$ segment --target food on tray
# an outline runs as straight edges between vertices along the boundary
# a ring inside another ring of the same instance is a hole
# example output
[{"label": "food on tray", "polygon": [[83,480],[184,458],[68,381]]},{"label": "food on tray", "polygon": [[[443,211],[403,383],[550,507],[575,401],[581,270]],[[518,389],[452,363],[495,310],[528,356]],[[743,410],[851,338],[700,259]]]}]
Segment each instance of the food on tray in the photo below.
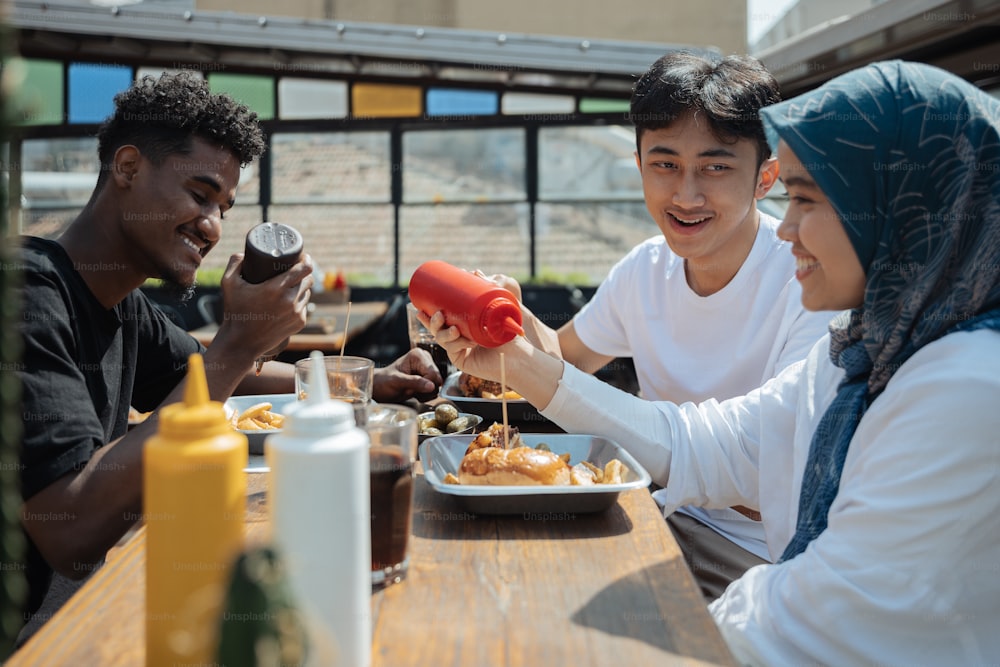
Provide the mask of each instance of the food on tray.
[{"label": "food on tray", "polygon": [[568,485],[571,481],[570,468],[566,462],[554,453],[523,446],[511,449],[503,449],[496,447],[488,447],[474,450],[466,454],[461,462],[458,473],[458,483],[466,485]]},{"label": "food on tray", "polygon": [[477,423],[477,418],[472,415],[461,415],[456,407],[450,404],[441,404],[436,407],[432,415],[423,416],[418,422],[418,432],[422,435],[438,435],[458,433],[469,428]]},{"label": "food on tray", "polygon": [[472,398],[499,399],[505,398],[509,400],[516,400],[522,398],[520,394],[510,390],[504,392],[500,382],[482,379],[463,372],[459,375],[458,385],[459,389],[465,397]]},{"label": "food on tray", "polygon": [[516,428],[509,426],[508,441],[511,447],[504,449],[503,424],[495,423],[470,442],[456,474],[448,472],[442,481],[447,484],[513,486],[540,485],[566,485],[587,486],[624,483],[626,468],[620,460],[612,459],[602,468],[588,461],[582,461],[571,467],[569,453],[558,455],[542,442],[534,448],[524,444]]},{"label": "food on tray", "polygon": [[268,402],[261,402],[248,408],[241,413],[234,412],[230,420],[233,428],[246,431],[263,430],[274,430],[282,428],[285,416],[271,411],[272,403]]},{"label": "food on tray", "polygon": [[489,428],[479,433],[476,437],[469,445],[466,454],[474,450],[492,447],[512,449],[523,446],[518,429],[519,428],[507,425],[507,436],[505,441],[504,434],[504,425],[495,421]]},{"label": "food on tray", "polygon": [[603,469],[587,461],[582,461],[574,466],[570,472],[572,485],[620,484],[624,483],[625,466],[619,459],[613,459],[607,463]]},{"label": "food on tray", "polygon": [[143,422],[151,413],[151,411],[143,412],[139,411],[133,407],[129,407],[128,422],[131,424],[135,424]]}]

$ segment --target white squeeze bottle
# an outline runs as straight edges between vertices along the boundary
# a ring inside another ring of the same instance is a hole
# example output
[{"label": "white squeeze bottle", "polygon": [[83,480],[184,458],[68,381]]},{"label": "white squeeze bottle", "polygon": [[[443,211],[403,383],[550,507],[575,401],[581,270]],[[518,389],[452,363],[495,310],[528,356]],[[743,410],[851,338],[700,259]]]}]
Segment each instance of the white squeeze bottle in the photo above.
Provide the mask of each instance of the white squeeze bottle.
[{"label": "white squeeze bottle", "polygon": [[371,660],[372,622],[371,618],[369,434],[355,425],[354,412],[347,403],[331,400],[321,352],[313,352],[308,397],[287,409],[283,430],[265,439],[265,454],[270,470],[268,503],[274,544],[285,562],[293,595],[306,620],[309,640],[308,664],[318,666],[369,667]]}]

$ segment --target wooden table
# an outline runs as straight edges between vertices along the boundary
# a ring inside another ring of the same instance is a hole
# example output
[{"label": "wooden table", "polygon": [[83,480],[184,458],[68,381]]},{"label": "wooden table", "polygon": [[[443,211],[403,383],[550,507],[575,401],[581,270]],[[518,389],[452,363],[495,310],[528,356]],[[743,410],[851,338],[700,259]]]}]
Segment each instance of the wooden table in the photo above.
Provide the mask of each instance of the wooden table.
[{"label": "wooden table", "polygon": [[[381,300],[351,303],[350,320],[347,320],[347,304],[317,304],[309,319],[305,332],[292,335],[285,349],[290,352],[309,352],[313,350],[319,350],[325,353],[339,352],[345,343],[344,323],[348,324],[346,339],[350,340],[364,332],[388,311],[389,304]],[[210,345],[218,329],[218,325],[210,324],[188,332],[204,346]],[[309,332],[312,328],[319,329],[325,326],[329,328],[329,333],[318,332]]]},{"label": "wooden table", "polygon": [[[410,573],[405,581],[373,594],[373,667],[425,667],[669,665],[731,665],[735,664],[709,614],[674,540],[646,489],[622,493],[617,504],[600,514],[553,517],[476,517],[455,506],[453,498],[436,493],[420,474],[416,482]],[[135,667],[144,665],[144,584],[145,532],[141,528],[129,542],[109,554],[108,563],[7,663],[6,667],[100,665],[104,667]],[[266,474],[251,474],[247,517],[248,541],[267,539]]]}]

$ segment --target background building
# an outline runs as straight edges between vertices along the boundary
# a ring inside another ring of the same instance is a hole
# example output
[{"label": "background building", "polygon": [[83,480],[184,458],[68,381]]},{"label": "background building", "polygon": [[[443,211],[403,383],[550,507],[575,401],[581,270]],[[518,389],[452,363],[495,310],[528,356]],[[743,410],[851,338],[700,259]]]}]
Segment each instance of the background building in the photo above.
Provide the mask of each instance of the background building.
[{"label": "background building", "polygon": [[[249,227],[267,218],[301,225],[322,268],[344,270],[353,285],[399,289],[419,262],[432,257],[507,273],[522,280],[593,287],[631,246],[658,232],[645,209],[633,156],[634,136],[625,114],[634,79],[662,54],[681,48],[722,55],[696,32],[707,16],[745,26],[745,7],[728,14],[707,1],[687,20],[683,3],[631,2],[628,11],[581,1],[569,12],[530,8],[521,0],[509,0],[498,9],[470,0],[376,3],[287,0],[280,9],[297,17],[216,11],[177,0],[157,0],[104,6],[87,2],[20,0],[9,6],[18,59],[7,64],[7,74],[20,76],[20,124],[0,155],[11,183],[14,231],[56,237],[84,203],[97,177],[94,130],[111,109],[111,98],[140,75],[188,69],[253,107],[263,121],[270,146],[262,161],[246,172],[224,243],[204,265],[218,273]],[[758,53],[790,97],[853,67],[883,58],[905,58],[938,64],[990,90],[1000,84],[1000,3],[996,0],[887,0],[840,19],[801,31],[779,25],[790,37]],[[597,31],[630,30],[639,16],[648,29],[669,28],[686,39],[677,43],[592,37]],[[782,20],[822,19],[809,0]],[[391,19],[400,23],[299,18],[299,14]],[[436,27],[430,23],[494,24],[495,28]],[[581,36],[545,34],[578,25]]]},{"label": "background building", "polygon": [[749,44],[749,52],[755,54],[788,40],[796,38],[812,30],[843,20],[848,20],[852,16],[860,13],[885,0],[838,0],[834,2],[827,0],[796,0],[785,12],[763,35]]},{"label": "background building", "polygon": [[671,44],[686,44],[715,48],[724,53],[746,53],[747,15],[746,0],[619,0],[610,3],[604,0],[427,0],[287,0],[278,4],[267,0],[246,0],[237,4],[230,0],[196,0],[196,9],[207,11],[234,10],[251,14],[295,16],[311,19],[323,19],[548,35],[570,36],[586,39],[630,40]]},{"label": "background building", "polygon": [[753,52],[776,77],[786,98],[804,92],[848,70],[879,60],[902,59],[927,63],[949,71],[994,94],[1000,89],[1000,0],[884,0],[880,1],[846,0],[836,3],[827,3],[822,0],[799,0],[756,45]]}]

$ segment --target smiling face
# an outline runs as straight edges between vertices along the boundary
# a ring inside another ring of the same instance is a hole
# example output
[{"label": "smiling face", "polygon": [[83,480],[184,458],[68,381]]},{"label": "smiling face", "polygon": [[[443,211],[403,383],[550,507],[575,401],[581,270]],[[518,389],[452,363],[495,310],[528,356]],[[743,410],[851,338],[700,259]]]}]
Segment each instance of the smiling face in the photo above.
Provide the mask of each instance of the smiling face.
[{"label": "smiling face", "polygon": [[755,201],[765,195],[777,180],[777,161],[768,158],[759,168],[756,144],[748,138],[726,143],[715,136],[706,122],[689,113],[667,127],[643,132],[637,160],[641,174],[646,205],[673,252],[685,259],[689,283],[698,292],[698,285],[710,285],[708,293],[720,289],[736,274],[753,245],[759,221]]},{"label": "smiling face", "polygon": [[840,310],[859,307],[863,304],[865,285],[865,273],[841,221],[831,204],[803,165],[783,140],[778,146],[778,159],[781,165],[782,181],[788,193],[789,205],[783,221],[778,230],[778,236],[792,244],[792,252],[796,259],[796,277],[801,284],[803,305],[810,310]]},{"label": "smiling face", "polygon": [[215,146],[195,137],[190,154],[169,154],[160,165],[155,165],[129,145],[118,150],[126,170],[124,178],[128,181],[127,193],[123,196],[121,230],[130,247],[130,258],[143,274],[183,287],[194,285],[196,272],[203,258],[220,239],[223,214],[233,205],[241,168],[236,158],[229,150]]}]

